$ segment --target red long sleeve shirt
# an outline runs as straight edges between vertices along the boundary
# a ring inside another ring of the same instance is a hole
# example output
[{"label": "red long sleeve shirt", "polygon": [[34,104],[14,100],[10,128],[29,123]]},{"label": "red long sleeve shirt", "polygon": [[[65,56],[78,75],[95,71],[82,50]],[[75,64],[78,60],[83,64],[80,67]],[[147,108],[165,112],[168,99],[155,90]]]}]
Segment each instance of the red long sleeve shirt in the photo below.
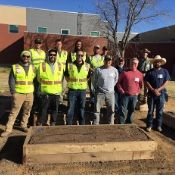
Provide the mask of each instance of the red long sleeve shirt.
[{"label": "red long sleeve shirt", "polygon": [[131,70],[129,71],[125,71],[120,74],[119,79],[117,85],[119,92],[123,93],[121,94],[134,95],[138,95],[140,92],[140,90],[143,84],[143,75],[140,71],[136,70],[136,71]]}]

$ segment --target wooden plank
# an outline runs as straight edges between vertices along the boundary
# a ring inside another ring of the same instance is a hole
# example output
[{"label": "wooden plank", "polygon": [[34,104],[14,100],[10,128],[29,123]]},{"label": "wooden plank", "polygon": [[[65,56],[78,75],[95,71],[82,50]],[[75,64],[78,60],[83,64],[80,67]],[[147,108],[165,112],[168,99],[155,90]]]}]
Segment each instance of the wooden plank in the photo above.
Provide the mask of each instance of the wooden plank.
[{"label": "wooden plank", "polygon": [[37,156],[39,155],[29,155],[27,158],[27,164],[36,164],[34,163],[41,164],[60,163],[64,163],[81,162],[100,161],[110,161],[125,160],[129,160],[148,159],[153,159],[154,157],[154,152],[152,151],[140,151],[130,152],[123,151],[119,152],[112,152],[108,153],[104,152],[92,153],[79,153],[65,154],[43,155]]},{"label": "wooden plank", "polygon": [[26,158],[28,155],[27,156],[28,150],[28,143],[31,137],[33,129],[32,131],[32,127],[30,127],[27,134],[26,138],[23,145],[23,161],[22,159],[23,163],[26,163]]},{"label": "wooden plank", "polygon": [[[46,138],[47,134],[47,129],[52,129],[48,127],[43,128],[41,127],[36,127],[30,128],[30,132],[29,132],[24,144],[23,151],[23,162],[28,164],[33,163],[64,163],[77,162],[100,161],[104,161],[127,160],[150,159],[154,159],[154,153],[157,148],[157,143],[143,130],[135,126],[143,135],[143,139],[133,140],[135,133],[130,132],[131,136],[132,136],[132,140],[125,139],[124,141],[119,141],[113,137],[111,137],[115,139],[105,141],[105,139],[109,137],[104,137],[104,140],[94,140],[89,141],[89,139],[81,141],[81,139],[74,140],[65,140],[68,142],[64,142],[64,137],[62,143],[60,139],[60,142],[45,143],[45,142],[38,144],[35,142],[30,142],[34,144],[30,144],[29,142],[32,137],[39,132],[45,131],[46,135],[41,136]],[[87,127],[88,128],[87,132],[92,130],[87,126],[73,126],[72,129],[76,129],[77,134],[79,130],[85,132]],[[70,130],[69,126],[61,127],[60,137],[64,134],[69,136],[69,132]],[[94,133],[95,134],[100,131],[109,128],[106,126],[90,126],[90,128],[95,128]],[[117,126],[113,126],[113,131],[117,130]],[[123,129],[125,129],[125,125],[122,125]],[[136,134],[140,134],[138,131]],[[56,129],[52,131],[57,131]],[[60,126],[58,129],[60,130]],[[68,128],[69,130],[65,129]],[[61,129],[64,128],[64,130]],[[112,133],[115,134],[115,132]],[[72,137],[69,138],[72,139]]]},{"label": "wooden plank", "polygon": [[154,141],[132,141],[128,142],[117,142],[91,143],[67,143],[43,144],[38,144],[28,145],[26,150],[28,155],[41,155],[46,153],[47,151],[47,154],[69,153],[79,153],[98,152],[109,152],[128,151],[146,151],[148,150],[153,151],[157,149],[157,143]]}]

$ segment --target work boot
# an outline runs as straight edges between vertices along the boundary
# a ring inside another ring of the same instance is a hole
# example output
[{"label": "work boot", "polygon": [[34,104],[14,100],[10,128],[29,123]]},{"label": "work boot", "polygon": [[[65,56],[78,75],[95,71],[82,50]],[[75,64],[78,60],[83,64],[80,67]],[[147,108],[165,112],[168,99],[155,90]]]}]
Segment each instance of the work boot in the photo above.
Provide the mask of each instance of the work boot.
[{"label": "work boot", "polygon": [[22,131],[26,133],[28,132],[28,128],[26,127],[22,127],[20,128],[21,130]]},{"label": "work boot", "polygon": [[5,131],[1,133],[1,137],[6,137],[12,132],[6,131]]}]

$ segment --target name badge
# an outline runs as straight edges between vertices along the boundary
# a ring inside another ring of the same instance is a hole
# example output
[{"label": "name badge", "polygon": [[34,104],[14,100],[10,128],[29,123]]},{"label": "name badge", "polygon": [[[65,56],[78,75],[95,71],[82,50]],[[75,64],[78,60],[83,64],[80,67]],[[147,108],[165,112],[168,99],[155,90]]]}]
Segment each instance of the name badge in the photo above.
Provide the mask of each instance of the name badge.
[{"label": "name badge", "polygon": [[139,78],[135,78],[135,82],[139,82]]},{"label": "name badge", "polygon": [[158,78],[163,78],[163,75],[162,74],[158,74]]}]

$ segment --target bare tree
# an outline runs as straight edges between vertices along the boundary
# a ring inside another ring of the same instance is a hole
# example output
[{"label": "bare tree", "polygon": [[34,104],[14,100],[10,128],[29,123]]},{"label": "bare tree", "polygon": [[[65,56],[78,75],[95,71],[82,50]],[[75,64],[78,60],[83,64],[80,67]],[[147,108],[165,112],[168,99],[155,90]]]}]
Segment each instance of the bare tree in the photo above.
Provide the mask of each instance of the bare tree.
[{"label": "bare tree", "polygon": [[[132,29],[134,25],[135,25],[146,20],[151,20],[159,16],[161,16],[167,14],[167,13],[163,11],[159,11],[155,10],[156,4],[158,3],[157,0],[97,0],[97,4],[96,5],[98,12],[101,16],[103,20],[107,21],[107,23],[106,27],[108,31],[107,33],[108,37],[112,40],[113,46],[114,55],[119,57],[122,56],[124,57],[125,50],[127,46],[129,37]],[[121,28],[121,26],[124,32],[121,40],[119,41],[118,35],[117,33],[119,28]]]}]

